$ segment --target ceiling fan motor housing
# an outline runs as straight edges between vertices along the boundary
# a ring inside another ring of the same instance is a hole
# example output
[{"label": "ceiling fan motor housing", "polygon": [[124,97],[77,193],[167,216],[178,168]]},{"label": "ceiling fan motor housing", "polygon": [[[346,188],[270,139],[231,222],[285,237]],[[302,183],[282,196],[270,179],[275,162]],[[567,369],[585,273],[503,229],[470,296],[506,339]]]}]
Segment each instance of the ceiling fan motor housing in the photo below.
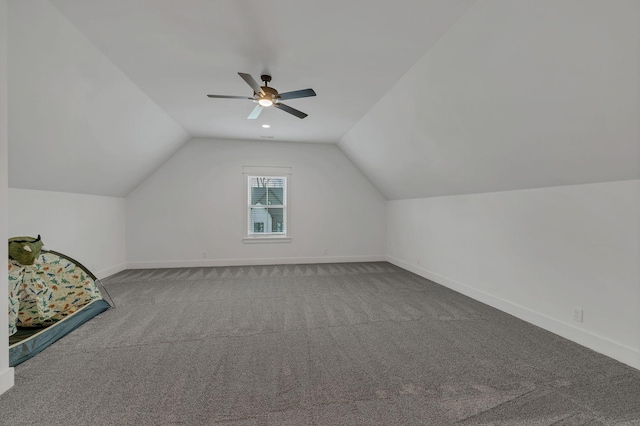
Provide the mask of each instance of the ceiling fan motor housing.
[{"label": "ceiling fan motor housing", "polygon": [[[279,98],[279,95],[277,90],[271,87],[266,86],[262,86],[261,88],[265,94],[262,98],[271,99],[275,100]],[[258,94],[258,98],[261,98]]]}]

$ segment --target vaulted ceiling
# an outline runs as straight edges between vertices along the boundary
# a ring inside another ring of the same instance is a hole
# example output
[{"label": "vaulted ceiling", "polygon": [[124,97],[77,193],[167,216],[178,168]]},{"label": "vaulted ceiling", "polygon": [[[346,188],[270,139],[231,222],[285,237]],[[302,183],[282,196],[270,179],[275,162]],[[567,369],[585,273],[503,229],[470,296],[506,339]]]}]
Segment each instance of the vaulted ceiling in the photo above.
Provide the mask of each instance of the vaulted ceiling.
[{"label": "vaulted ceiling", "polygon": [[429,51],[341,140],[340,146],[387,199],[403,199],[591,183],[640,178],[640,1],[619,1],[489,0],[476,2],[468,11]]},{"label": "vaulted ceiling", "polygon": [[[192,137],[337,143],[388,200],[636,178],[640,178],[640,3],[633,0],[541,0],[400,0],[395,2],[364,0],[303,2],[298,0],[9,0],[9,179],[12,187],[119,196],[126,195]],[[303,120],[274,109],[266,109],[257,121],[245,119],[255,104],[248,100],[206,98],[206,94],[252,96],[249,87],[236,73],[272,74],[272,85],[282,92],[312,87],[318,96],[285,102],[310,115]]]},{"label": "vaulted ceiling", "polygon": [[[362,0],[339,1],[261,0],[137,0],[51,0],[54,5],[147,95],[193,136],[253,139],[265,134],[260,124],[271,123],[270,134],[279,140],[336,143],[446,31],[469,7],[471,0],[402,0],[397,2]],[[210,99],[205,94],[252,96],[253,90],[238,76],[238,72],[253,74],[257,81],[262,73],[272,74],[271,85],[282,92],[310,88],[317,92],[317,97],[291,100],[285,103],[310,115],[302,121],[278,110],[266,110],[257,122],[246,121],[254,105],[251,101]]]}]

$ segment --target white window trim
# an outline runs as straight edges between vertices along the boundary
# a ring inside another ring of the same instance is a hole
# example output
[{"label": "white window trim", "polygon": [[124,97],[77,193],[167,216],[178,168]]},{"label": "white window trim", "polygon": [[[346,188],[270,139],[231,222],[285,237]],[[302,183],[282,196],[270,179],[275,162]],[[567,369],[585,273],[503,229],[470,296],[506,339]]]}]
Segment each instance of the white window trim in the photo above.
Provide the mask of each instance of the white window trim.
[{"label": "white window trim", "polygon": [[[287,243],[291,242],[291,211],[290,194],[291,180],[290,178],[292,174],[291,167],[285,166],[243,166],[243,220],[244,224],[243,237],[243,243]],[[277,176],[286,178],[285,211],[286,218],[285,229],[285,234],[279,235],[269,234],[265,235],[249,234],[249,223],[248,180],[249,176]]]}]

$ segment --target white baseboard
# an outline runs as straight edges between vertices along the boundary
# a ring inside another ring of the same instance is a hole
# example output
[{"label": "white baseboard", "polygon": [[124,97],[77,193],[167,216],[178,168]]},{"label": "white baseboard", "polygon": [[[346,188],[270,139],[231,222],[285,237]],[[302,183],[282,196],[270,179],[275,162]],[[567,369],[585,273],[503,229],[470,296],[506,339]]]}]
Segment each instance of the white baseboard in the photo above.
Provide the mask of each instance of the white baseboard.
[{"label": "white baseboard", "polygon": [[10,367],[0,373],[0,394],[5,392],[14,386],[14,368]]},{"label": "white baseboard", "polygon": [[514,303],[476,289],[472,287],[387,255],[387,261],[397,266],[493,307],[544,329],[600,353],[610,357],[634,368],[640,369],[640,351],[626,346],[572,325],[529,309]]},{"label": "white baseboard", "polygon": [[127,263],[123,263],[118,265],[95,272],[96,277],[99,279],[104,279],[110,276],[127,269]]},{"label": "white baseboard", "polygon": [[370,262],[385,261],[388,259],[383,254],[376,256],[334,256],[312,257],[276,258],[240,259],[207,259],[189,260],[167,261],[147,261],[127,262],[127,269],[165,268],[196,267],[237,266],[273,265],[280,264],[303,264],[326,263],[339,263]]}]

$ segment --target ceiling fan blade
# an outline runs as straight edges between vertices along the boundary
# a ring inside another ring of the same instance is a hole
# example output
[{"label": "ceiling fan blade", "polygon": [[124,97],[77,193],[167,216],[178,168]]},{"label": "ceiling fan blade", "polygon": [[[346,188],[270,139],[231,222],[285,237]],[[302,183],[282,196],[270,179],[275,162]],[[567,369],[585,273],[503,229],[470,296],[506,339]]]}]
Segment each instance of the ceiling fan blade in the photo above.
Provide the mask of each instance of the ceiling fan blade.
[{"label": "ceiling fan blade", "polygon": [[258,83],[256,81],[251,75],[244,73],[238,72],[238,73],[243,80],[252,88],[254,92],[262,96],[266,95],[265,94]]},{"label": "ceiling fan blade", "polygon": [[264,108],[260,105],[256,105],[254,109],[252,111],[247,118],[248,119],[257,119],[262,111],[263,109]]},{"label": "ceiling fan blade", "polygon": [[305,113],[281,103],[274,103],[273,106],[284,111],[289,113],[301,119],[302,119],[308,116],[309,115]]},{"label": "ceiling fan blade", "polygon": [[219,95],[206,95],[210,98],[216,98],[235,99],[248,99],[253,100],[253,98],[251,97],[241,96],[237,96]]},{"label": "ceiling fan blade", "polygon": [[309,97],[316,96],[316,94],[314,90],[310,88],[306,89],[288,92],[282,93],[279,94],[281,100]]}]

